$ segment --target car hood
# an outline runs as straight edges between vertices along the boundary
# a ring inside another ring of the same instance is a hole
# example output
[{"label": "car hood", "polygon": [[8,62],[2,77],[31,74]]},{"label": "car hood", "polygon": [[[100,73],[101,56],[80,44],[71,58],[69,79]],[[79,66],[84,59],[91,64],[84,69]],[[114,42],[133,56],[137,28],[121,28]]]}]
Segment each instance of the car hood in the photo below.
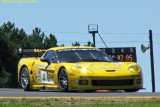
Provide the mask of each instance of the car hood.
[{"label": "car hood", "polygon": [[[140,70],[140,68],[136,63],[132,62],[89,62],[85,63],[87,62],[83,63],[85,62],[81,62],[79,63],[75,63],[73,66],[73,67],[81,69],[82,72],[82,69],[86,69],[87,72],[85,73],[92,74],[96,74],[97,76],[99,75],[103,76],[104,74],[104,76],[109,75],[120,75],[118,76],[122,75],[125,76],[123,75],[128,75],[135,74],[135,75],[139,74]],[[137,72],[129,72],[129,68],[132,66],[137,66],[139,67],[139,71]],[[76,68],[75,70],[77,70]]]}]

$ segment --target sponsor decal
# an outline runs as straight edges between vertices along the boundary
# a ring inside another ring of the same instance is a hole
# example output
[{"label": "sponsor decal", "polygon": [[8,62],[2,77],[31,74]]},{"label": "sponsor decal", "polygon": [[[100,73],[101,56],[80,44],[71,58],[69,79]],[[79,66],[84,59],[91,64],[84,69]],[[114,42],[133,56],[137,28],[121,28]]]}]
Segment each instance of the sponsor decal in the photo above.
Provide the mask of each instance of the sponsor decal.
[{"label": "sponsor decal", "polygon": [[99,67],[95,68],[93,67],[90,69],[95,70],[109,69],[124,69],[121,67]]},{"label": "sponsor decal", "polygon": [[43,52],[43,49],[34,49],[34,52]]},{"label": "sponsor decal", "polygon": [[74,49],[65,49],[57,50],[58,52],[65,51],[83,51],[90,50],[94,50],[101,51],[99,49],[87,48],[76,48]]},{"label": "sponsor decal", "polygon": [[95,66],[95,64],[91,64],[91,66]]},{"label": "sponsor decal", "polygon": [[51,75],[49,74],[47,74],[47,79],[50,80],[51,79]]},{"label": "sponsor decal", "polygon": [[49,82],[47,83],[52,83],[53,81],[53,79],[51,79],[47,81]]},{"label": "sponsor decal", "polygon": [[51,65],[45,65],[37,64],[36,67],[38,69],[46,69],[51,70],[53,66]]},{"label": "sponsor decal", "polygon": [[40,77],[41,76],[41,72],[40,71],[36,71],[36,76]]},{"label": "sponsor decal", "polygon": [[109,64],[91,64],[91,66],[107,66]]},{"label": "sponsor decal", "polygon": [[41,83],[41,78],[37,78],[37,83]]}]

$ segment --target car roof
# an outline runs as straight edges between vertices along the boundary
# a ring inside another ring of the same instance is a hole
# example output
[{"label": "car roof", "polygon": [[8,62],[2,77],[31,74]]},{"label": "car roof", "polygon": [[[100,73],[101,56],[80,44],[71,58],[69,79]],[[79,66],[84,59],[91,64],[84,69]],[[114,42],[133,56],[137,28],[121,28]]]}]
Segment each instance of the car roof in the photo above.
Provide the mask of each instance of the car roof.
[{"label": "car roof", "polygon": [[47,50],[55,50],[68,49],[72,49],[83,48],[94,49],[98,49],[94,47],[84,46],[64,46],[62,47],[54,47]]}]

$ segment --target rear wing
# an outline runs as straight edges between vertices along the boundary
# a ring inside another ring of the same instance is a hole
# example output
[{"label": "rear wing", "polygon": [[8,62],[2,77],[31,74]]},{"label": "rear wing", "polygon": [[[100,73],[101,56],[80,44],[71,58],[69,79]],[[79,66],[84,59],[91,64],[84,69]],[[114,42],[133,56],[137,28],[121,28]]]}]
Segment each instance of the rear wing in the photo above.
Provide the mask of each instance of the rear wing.
[{"label": "rear wing", "polygon": [[40,52],[44,52],[48,50],[46,49],[31,49],[23,48],[19,48],[19,52],[20,54],[23,53],[29,53]]},{"label": "rear wing", "polygon": [[[46,52],[48,50],[46,49],[35,49],[23,48],[19,48],[18,52],[19,51],[20,56],[23,56],[23,54],[27,54],[36,53],[37,54],[41,52]],[[37,55],[36,54],[36,56],[37,56]]]}]

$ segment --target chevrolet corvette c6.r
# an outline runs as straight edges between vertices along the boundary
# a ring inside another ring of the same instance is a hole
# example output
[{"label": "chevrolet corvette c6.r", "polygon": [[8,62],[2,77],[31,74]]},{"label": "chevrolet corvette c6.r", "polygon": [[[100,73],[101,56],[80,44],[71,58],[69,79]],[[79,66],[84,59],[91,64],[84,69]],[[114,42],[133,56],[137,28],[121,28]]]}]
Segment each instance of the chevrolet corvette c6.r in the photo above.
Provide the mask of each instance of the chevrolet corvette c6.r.
[{"label": "chevrolet corvette c6.r", "polygon": [[50,90],[59,90],[63,91],[82,90],[86,91],[105,90],[123,90],[127,92],[133,92],[143,88],[143,84],[142,73],[141,69],[139,65],[133,62],[114,62],[111,57],[110,57],[104,52],[99,49],[92,47],[54,47],[56,48],[51,48],[47,50],[46,51],[39,59],[38,57],[32,58],[23,58],[19,61],[18,68],[18,81],[19,83],[25,91],[34,90],[39,90],[43,89]]}]

